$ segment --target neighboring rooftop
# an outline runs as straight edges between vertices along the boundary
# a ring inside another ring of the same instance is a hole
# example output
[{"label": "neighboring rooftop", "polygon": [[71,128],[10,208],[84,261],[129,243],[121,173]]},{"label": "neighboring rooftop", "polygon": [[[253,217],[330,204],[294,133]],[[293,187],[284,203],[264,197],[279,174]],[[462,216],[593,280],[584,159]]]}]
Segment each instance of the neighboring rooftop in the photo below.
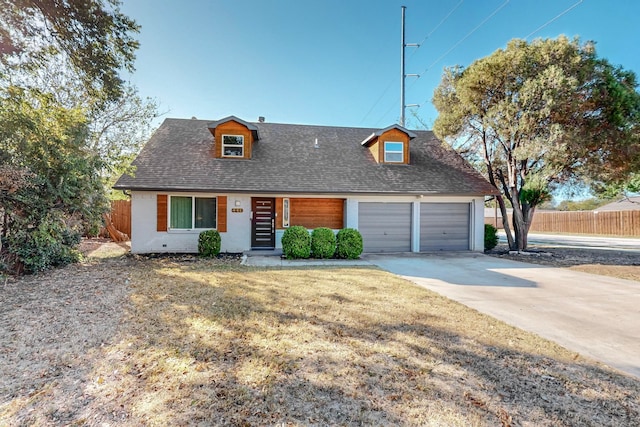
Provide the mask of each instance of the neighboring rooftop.
[{"label": "neighboring rooftop", "polygon": [[479,195],[495,194],[496,190],[452,149],[442,143],[429,131],[411,131],[415,138],[410,141],[410,165],[378,164],[369,150],[360,143],[380,129],[263,123],[251,123],[260,137],[253,145],[252,159],[246,160],[213,157],[214,138],[209,130],[213,120],[166,119],[149,140],[133,164],[137,167],[133,176],[123,175],[113,187],[117,189],[180,191],[288,193],[329,194],[333,193]]},{"label": "neighboring rooftop", "polygon": [[615,202],[610,203],[594,209],[594,211],[621,211],[636,210],[640,210],[640,195],[635,197],[631,197],[625,198]]}]

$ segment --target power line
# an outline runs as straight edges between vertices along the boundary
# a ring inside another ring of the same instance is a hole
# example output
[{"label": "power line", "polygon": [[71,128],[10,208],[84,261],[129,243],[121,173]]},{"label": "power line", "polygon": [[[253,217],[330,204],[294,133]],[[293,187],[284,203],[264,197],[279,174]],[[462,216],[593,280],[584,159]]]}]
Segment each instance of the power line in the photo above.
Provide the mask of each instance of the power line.
[{"label": "power line", "polygon": [[[409,58],[410,59],[414,56],[422,44],[438,29],[443,25],[446,21],[460,6],[465,0],[460,0],[447,14],[436,26],[436,27],[427,34],[420,43],[417,44],[416,48],[412,54]],[[387,86],[368,111],[363,118],[360,123],[362,123],[366,120],[373,110],[379,103],[386,94],[391,87],[395,82],[394,78]],[[385,113],[385,117],[388,112]]]},{"label": "power line", "polygon": [[[503,3],[482,21],[472,30],[468,33],[443,54],[439,57],[424,70],[421,74],[422,76],[427,72],[465,41],[480,28],[508,4],[511,0],[507,0]],[[421,104],[417,107],[415,111],[418,111],[424,103],[428,102],[428,99]],[[413,87],[417,81],[414,81],[409,88]]]},{"label": "power line", "polygon": [[465,0],[460,0],[449,12],[436,26],[432,31],[428,33],[418,45],[417,48],[408,59],[410,59],[416,54],[418,50],[430,36],[442,26],[448,19],[460,6],[464,1]]},{"label": "power line", "polygon": [[573,9],[579,5],[583,2],[583,0],[579,0],[574,4],[542,25],[525,37],[525,41],[526,40],[534,34],[541,30]]},{"label": "power line", "polygon": [[387,86],[384,90],[382,94],[380,95],[372,106],[368,111],[363,118],[360,123],[362,124],[368,117],[374,109],[386,94],[391,87],[395,82],[393,79]]},{"label": "power line", "polygon": [[[535,30],[525,37],[525,40],[532,36],[532,35],[536,33],[561,17],[581,4],[584,0],[578,0],[578,1],[565,10],[549,20]],[[506,5],[506,1],[504,4],[499,7],[496,11],[486,19],[483,23],[493,16],[500,9]],[[415,111],[419,110],[423,104],[427,103],[430,99],[426,99]],[[427,70],[437,63],[442,57],[442,56],[437,60],[433,64],[429,66]],[[469,37],[478,27],[471,32],[463,40]]]},{"label": "power line", "polygon": [[510,2],[510,0],[507,0],[497,8],[470,32],[466,35],[449,49],[424,70],[422,74],[426,73],[428,71],[439,62],[443,59],[480,28],[488,21],[494,16]]}]

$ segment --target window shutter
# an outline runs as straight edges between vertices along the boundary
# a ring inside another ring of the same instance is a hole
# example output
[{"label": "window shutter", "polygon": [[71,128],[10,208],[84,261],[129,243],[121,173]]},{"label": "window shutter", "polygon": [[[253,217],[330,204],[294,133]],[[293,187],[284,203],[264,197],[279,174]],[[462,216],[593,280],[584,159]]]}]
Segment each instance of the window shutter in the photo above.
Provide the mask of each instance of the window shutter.
[{"label": "window shutter", "polygon": [[168,209],[168,202],[167,204],[168,196],[165,194],[157,194],[157,232],[167,232],[167,225],[168,221],[167,217]]},{"label": "window shutter", "polygon": [[217,225],[217,230],[220,232],[227,232],[227,196],[217,196],[217,210],[218,214]]}]

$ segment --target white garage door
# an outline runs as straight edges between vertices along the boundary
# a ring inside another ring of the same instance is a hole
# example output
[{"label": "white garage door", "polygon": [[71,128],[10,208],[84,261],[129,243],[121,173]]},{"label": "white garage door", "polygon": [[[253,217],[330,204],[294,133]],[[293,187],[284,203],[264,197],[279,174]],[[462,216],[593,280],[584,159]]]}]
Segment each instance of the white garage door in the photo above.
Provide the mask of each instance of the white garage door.
[{"label": "white garage door", "polygon": [[359,203],[358,214],[359,230],[362,235],[363,239],[364,252],[409,252],[411,248],[411,203]]},{"label": "white garage door", "polygon": [[420,212],[420,251],[444,251],[469,250],[470,234],[470,203],[421,203]]}]

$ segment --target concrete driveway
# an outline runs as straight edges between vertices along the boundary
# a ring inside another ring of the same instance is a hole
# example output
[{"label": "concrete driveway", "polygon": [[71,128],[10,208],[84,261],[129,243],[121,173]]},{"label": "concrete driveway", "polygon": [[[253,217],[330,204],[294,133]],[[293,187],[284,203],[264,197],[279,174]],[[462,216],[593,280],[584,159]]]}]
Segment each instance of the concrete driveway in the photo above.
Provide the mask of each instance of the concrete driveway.
[{"label": "concrete driveway", "polygon": [[481,254],[465,253],[435,254],[365,255],[365,259],[383,269],[403,277],[419,285],[518,327],[559,343],[566,348],[636,376],[640,378],[640,282],[613,278],[495,258]]}]

